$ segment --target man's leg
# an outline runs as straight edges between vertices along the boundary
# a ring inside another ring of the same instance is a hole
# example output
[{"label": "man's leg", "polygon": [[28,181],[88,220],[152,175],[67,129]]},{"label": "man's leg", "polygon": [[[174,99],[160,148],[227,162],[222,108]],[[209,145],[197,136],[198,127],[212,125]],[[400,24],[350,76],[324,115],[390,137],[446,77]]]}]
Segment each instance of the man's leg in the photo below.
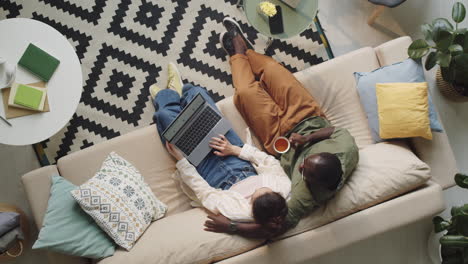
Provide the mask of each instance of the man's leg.
[{"label": "man's leg", "polygon": [[230,58],[230,62],[235,90],[234,103],[249,126],[264,145],[265,149],[271,154],[275,154],[273,147],[273,143],[276,137],[280,136],[288,131],[281,131],[281,121],[279,117],[281,109],[264,89],[260,83],[256,81],[247,56],[243,54],[236,54]]},{"label": "man's leg", "polygon": [[295,77],[292,73],[270,57],[257,53],[252,50],[247,50],[246,54],[249,60],[253,73],[260,78],[260,82],[262,86],[280,108],[279,115],[281,122],[281,131],[286,132],[292,129],[298,123],[308,117],[315,116],[324,116],[324,114],[315,100],[311,95]]},{"label": "man's leg", "polygon": [[153,120],[155,121],[157,129],[163,145],[165,145],[166,140],[162,137],[162,133],[177,116],[181,111],[182,109],[180,101],[180,96],[176,91],[169,89],[164,89],[159,91],[153,101],[153,104],[156,110],[153,116]]}]

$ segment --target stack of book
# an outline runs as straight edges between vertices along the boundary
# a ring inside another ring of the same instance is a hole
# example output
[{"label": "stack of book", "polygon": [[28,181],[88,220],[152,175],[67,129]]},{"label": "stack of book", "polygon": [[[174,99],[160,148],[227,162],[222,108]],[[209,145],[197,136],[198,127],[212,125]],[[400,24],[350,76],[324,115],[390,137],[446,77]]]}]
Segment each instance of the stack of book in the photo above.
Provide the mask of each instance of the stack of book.
[{"label": "stack of book", "polygon": [[49,107],[47,97],[47,89],[44,84],[49,81],[60,63],[60,61],[43,50],[33,44],[29,44],[19,61],[18,65],[24,68],[39,78],[44,82],[29,84],[13,83],[10,89],[3,89],[2,91],[4,102],[7,101],[7,104],[4,103],[5,108],[6,118],[11,118],[33,114],[39,112],[45,112],[49,111]]},{"label": "stack of book", "polygon": [[47,89],[34,86],[30,85],[26,85],[17,83],[12,84],[9,96],[8,105],[15,107],[38,111],[44,111],[45,99],[46,99]]}]

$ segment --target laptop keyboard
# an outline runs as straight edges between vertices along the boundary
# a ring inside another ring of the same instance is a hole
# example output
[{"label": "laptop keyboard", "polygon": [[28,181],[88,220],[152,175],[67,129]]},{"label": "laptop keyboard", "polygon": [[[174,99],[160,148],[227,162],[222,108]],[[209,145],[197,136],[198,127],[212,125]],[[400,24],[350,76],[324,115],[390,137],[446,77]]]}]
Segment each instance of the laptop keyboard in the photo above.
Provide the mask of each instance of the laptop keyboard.
[{"label": "laptop keyboard", "polygon": [[182,135],[175,145],[183,152],[188,156],[218,122],[222,117],[210,107],[206,107],[203,111],[191,125]]}]

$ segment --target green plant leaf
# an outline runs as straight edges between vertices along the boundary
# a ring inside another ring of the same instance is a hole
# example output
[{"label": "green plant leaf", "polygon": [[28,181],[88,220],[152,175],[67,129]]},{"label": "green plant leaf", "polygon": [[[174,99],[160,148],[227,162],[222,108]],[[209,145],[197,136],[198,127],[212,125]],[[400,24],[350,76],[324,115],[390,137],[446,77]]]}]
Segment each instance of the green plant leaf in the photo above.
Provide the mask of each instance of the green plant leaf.
[{"label": "green plant leaf", "polygon": [[438,64],[442,67],[449,67],[451,60],[452,57],[450,53],[444,53],[439,51],[439,52],[436,53],[436,56]]},{"label": "green plant leaf", "polygon": [[434,32],[435,31],[442,30],[451,31],[455,28],[453,26],[447,19],[443,18],[438,18],[434,20],[433,20],[432,24]]},{"label": "green plant leaf", "polygon": [[438,216],[435,216],[432,221],[434,226],[434,231],[437,233],[441,232],[448,229],[450,227],[450,223],[446,222],[442,217]]},{"label": "green plant leaf", "polygon": [[440,242],[443,246],[456,247],[464,247],[468,246],[468,237],[465,237],[461,235],[446,235],[440,238]]},{"label": "green plant leaf", "polygon": [[448,50],[450,51],[452,55],[457,55],[463,53],[463,47],[461,45],[457,44],[451,44],[453,45],[449,46]]},{"label": "green plant leaf", "polygon": [[454,39],[454,35],[451,33],[445,30],[440,30],[442,31],[439,31],[437,36],[434,36],[434,40],[438,49],[442,51],[446,51],[451,46]]},{"label": "green plant leaf", "polygon": [[451,210],[451,215],[452,217],[459,216],[468,216],[468,204],[464,204],[466,205],[458,206],[453,206]]},{"label": "green plant leaf", "polygon": [[426,41],[422,39],[417,39],[419,40],[415,40],[409,47],[408,50],[408,54],[410,58],[415,59],[419,59],[421,58],[428,53],[430,47],[429,46]]},{"label": "green plant leaf", "polygon": [[431,24],[426,23],[422,25],[421,26],[421,30],[425,38],[425,40],[430,41],[434,40],[433,39],[432,37],[433,25]]},{"label": "green plant leaf", "polygon": [[[466,175],[461,173],[457,173],[454,178],[456,183],[459,187],[468,189],[468,175]],[[466,56],[467,57],[466,59],[468,63],[468,56]],[[458,61],[455,62],[458,63]]]},{"label": "green plant leaf", "polygon": [[425,69],[428,71],[434,67],[437,63],[436,52],[430,52],[426,59],[425,64]]},{"label": "green plant leaf", "polygon": [[443,221],[444,223],[445,221],[442,217],[438,216],[437,216],[433,218],[432,219],[432,223],[434,226],[434,232],[438,233],[443,231],[446,230],[445,226],[442,225]]},{"label": "green plant leaf", "polygon": [[459,23],[463,21],[465,17],[466,13],[466,11],[464,6],[461,2],[457,2],[453,5],[452,12],[452,19],[457,23]]},{"label": "green plant leaf", "polygon": [[453,44],[457,44],[463,47],[465,42],[465,35],[464,33],[462,34],[455,34],[453,42]]}]

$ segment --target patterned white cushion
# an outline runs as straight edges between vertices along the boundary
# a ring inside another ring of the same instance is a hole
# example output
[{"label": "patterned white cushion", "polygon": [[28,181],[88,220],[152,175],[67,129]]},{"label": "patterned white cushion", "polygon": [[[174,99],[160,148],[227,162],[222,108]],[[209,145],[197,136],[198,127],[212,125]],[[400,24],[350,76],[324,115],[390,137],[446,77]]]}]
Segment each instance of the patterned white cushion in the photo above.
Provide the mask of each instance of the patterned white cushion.
[{"label": "patterned white cushion", "polygon": [[167,206],[156,198],[140,173],[135,167],[114,152],[108,155],[101,168],[92,178],[71,192],[75,200],[80,204],[81,208],[93,218],[96,222],[118,245],[128,250],[132,248],[134,244],[150,224],[152,220],[156,220],[164,216],[167,210]]}]

